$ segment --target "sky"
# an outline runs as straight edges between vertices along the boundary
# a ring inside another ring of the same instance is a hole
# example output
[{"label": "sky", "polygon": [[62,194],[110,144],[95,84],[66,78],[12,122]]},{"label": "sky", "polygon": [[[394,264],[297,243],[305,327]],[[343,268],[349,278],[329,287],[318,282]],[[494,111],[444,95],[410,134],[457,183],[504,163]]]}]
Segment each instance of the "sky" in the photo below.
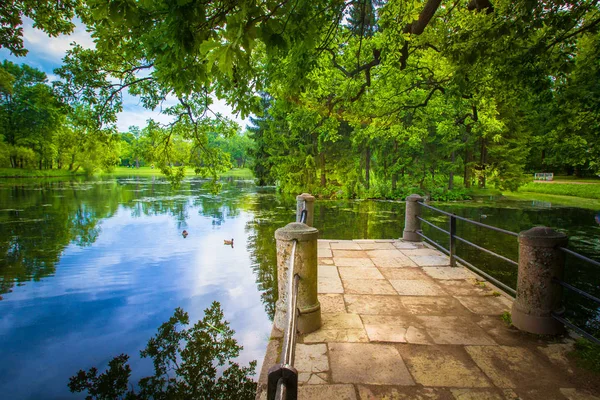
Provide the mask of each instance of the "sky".
[{"label": "sky", "polygon": [[[32,27],[33,23],[32,19],[24,18],[24,47],[30,51],[26,57],[15,57],[6,49],[0,47],[0,61],[5,59],[18,64],[25,63],[46,73],[50,82],[59,78],[53,73],[55,68],[60,67],[64,56],[73,43],[79,44],[86,48],[93,48],[94,44],[92,39],[81,22],[76,22],[76,27],[73,33],[69,35],[61,35],[55,38],[50,37],[42,31]],[[168,123],[172,117],[161,115],[159,110],[146,110],[135,97],[125,94],[123,98],[123,111],[118,116],[117,126],[120,131],[127,131],[130,126],[135,125],[142,128],[146,125],[146,121],[151,118],[162,123]],[[232,114],[232,109],[222,101],[214,98],[214,103],[211,107],[212,110],[230,118],[235,121],[244,129],[247,123],[237,115]],[[164,106],[172,105],[167,102]]]}]

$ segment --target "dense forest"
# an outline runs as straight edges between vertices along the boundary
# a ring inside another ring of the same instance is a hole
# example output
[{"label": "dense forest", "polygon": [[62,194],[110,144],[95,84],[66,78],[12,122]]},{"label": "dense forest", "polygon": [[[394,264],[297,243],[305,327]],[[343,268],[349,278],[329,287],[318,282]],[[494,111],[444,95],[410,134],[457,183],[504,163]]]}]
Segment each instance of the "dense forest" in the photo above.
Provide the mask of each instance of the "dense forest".
[{"label": "dense forest", "polygon": [[[59,79],[50,85],[42,71],[5,61],[0,69],[1,164],[14,168],[110,169],[114,165],[154,165],[175,180],[182,178],[182,166],[192,167],[201,175],[214,177],[234,165],[252,165],[258,184],[275,184],[285,192],[308,191],[334,197],[400,197],[412,190],[456,192],[473,186],[515,190],[534,172],[550,172],[592,176],[600,172],[600,7],[597,1],[420,0],[412,1],[355,0],[293,1],[193,1],[68,0],[61,3],[16,1],[2,11],[0,45],[18,56],[26,54],[21,27],[24,16],[33,19],[36,27],[51,35],[72,32],[75,17],[85,24],[96,45],[90,49],[74,43],[55,72]],[[123,93],[134,94],[147,109],[159,108],[173,120],[166,125],[150,120],[146,127],[117,132],[116,115],[123,109]],[[222,99],[251,122],[243,134],[237,124],[211,111],[214,97]]]}]

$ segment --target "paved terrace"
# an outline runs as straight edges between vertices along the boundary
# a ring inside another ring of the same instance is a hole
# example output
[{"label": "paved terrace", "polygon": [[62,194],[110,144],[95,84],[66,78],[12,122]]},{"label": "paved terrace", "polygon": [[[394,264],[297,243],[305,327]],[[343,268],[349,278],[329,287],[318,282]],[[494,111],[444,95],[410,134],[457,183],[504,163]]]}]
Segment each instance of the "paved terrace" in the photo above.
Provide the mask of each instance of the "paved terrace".
[{"label": "paved terrace", "polygon": [[[573,340],[569,338],[550,339],[521,333],[504,322],[500,316],[511,307],[512,299],[478,276],[463,268],[450,268],[448,258],[437,251],[418,244],[389,240],[318,240],[319,269],[318,286],[323,325],[317,332],[299,336],[296,347],[295,366],[299,372],[299,399],[353,400],[376,399],[480,399],[484,400],[517,399],[600,399],[600,378],[577,368],[568,353],[572,350]],[[269,367],[278,362],[282,332],[273,331],[261,373],[257,399],[266,399],[266,375]]]}]

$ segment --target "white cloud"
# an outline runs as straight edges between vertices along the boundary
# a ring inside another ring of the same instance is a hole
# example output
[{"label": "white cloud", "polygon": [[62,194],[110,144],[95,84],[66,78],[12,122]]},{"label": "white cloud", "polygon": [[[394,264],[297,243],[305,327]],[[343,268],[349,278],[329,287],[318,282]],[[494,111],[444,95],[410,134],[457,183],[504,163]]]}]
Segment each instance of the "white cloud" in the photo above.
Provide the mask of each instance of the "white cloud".
[{"label": "white cloud", "polygon": [[35,53],[37,56],[59,64],[66,53],[72,46],[74,42],[86,48],[94,48],[95,45],[90,35],[85,29],[85,25],[78,20],[75,22],[76,26],[73,32],[69,35],[60,35],[57,37],[50,37],[44,32],[33,27],[33,21],[25,17],[23,25],[23,33],[25,47],[32,53]]},{"label": "white cloud", "polygon": [[[24,17],[23,30],[24,45],[30,51],[25,58],[17,58],[9,54],[7,50],[0,48],[0,56],[17,63],[26,63],[47,73],[50,82],[60,79],[52,73],[54,69],[62,64],[62,60],[74,42],[81,45],[85,48],[94,48],[95,44],[84,24],[78,18],[74,21],[76,26],[72,34],[55,37],[50,37],[42,31],[33,27],[33,20]],[[141,127],[147,126],[147,120],[151,118],[161,123],[168,123],[172,121],[173,117],[161,114],[159,108],[152,110],[145,109],[137,98],[124,92],[123,97],[123,105],[124,111],[118,114],[117,128],[121,131],[127,131],[130,126],[135,125]],[[232,108],[223,101],[213,98],[213,104],[211,110],[237,122],[243,130],[248,122],[232,112]],[[170,97],[163,103],[162,109],[177,103],[176,98]]]}]

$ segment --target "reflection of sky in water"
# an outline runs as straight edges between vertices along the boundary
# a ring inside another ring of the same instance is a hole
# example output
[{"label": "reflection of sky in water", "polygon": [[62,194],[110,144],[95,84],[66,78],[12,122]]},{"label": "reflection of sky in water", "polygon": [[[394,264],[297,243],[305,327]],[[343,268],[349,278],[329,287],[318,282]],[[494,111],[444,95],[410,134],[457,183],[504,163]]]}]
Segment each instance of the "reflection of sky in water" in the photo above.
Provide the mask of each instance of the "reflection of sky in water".
[{"label": "reflection of sky in water", "polygon": [[[139,353],[159,325],[170,317],[177,306],[181,307],[189,313],[192,321],[198,320],[213,300],[219,301],[239,343],[245,347],[239,361],[244,365],[254,359],[261,363],[271,326],[258,292],[246,247],[244,226],[252,216],[244,212],[215,226],[211,217],[202,216],[190,205],[186,226],[189,236],[184,240],[174,217],[166,215],[131,217],[131,210],[120,207],[115,215],[100,224],[101,233],[93,245],[81,248],[73,244],[67,247],[56,267],[56,275],[17,287],[0,302],[0,397],[8,399],[19,398],[54,398],[77,397],[68,393],[67,379],[79,370],[97,366],[102,370],[113,356],[128,353],[133,371],[132,382],[150,373],[151,362],[139,359]],[[234,237],[236,244],[234,248],[223,245],[223,240]]]}]

